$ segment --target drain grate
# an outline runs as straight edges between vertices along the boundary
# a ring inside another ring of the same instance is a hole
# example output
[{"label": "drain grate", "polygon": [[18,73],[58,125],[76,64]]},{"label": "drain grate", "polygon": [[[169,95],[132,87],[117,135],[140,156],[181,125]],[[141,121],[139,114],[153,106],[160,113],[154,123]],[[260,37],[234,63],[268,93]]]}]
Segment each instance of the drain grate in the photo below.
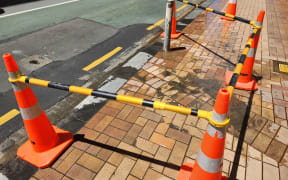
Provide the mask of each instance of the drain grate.
[{"label": "drain grate", "polygon": [[284,73],[288,73],[288,63],[284,62],[278,61],[273,60],[273,71],[275,72]]}]

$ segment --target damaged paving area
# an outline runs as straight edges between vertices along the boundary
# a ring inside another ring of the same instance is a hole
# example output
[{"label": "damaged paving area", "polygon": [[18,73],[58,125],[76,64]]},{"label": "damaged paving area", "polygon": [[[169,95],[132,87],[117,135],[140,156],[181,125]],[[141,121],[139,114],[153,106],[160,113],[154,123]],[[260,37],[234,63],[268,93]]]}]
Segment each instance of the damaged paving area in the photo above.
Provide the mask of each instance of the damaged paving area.
[{"label": "damaged paving area", "polygon": [[[108,100],[101,100],[102,106],[99,110],[75,135],[75,141],[60,157],[51,167],[37,171],[30,179],[131,179],[176,179],[181,165],[186,162],[194,162],[200,147],[201,141],[208,124],[208,120],[181,114]],[[288,14],[288,2],[279,0],[258,0],[252,1],[244,0],[237,3],[237,16],[255,20],[260,9],[266,10],[263,27],[256,55],[253,74],[257,80],[259,89],[253,92],[241,90],[235,90],[230,105],[230,123],[227,129],[223,166],[223,175],[233,179],[248,180],[252,179],[285,180],[288,176],[288,74],[280,70],[275,70],[275,62],[285,64],[288,60],[288,37],[285,31],[288,25],[279,19]],[[162,40],[158,39],[140,53],[150,54],[138,70],[126,64],[112,72],[114,79],[130,76],[127,81],[122,81],[121,87],[118,88],[117,93],[153,100],[157,100],[171,104],[212,111],[218,89],[225,87],[225,71],[233,70],[245,45],[251,30],[248,25],[237,22],[227,22],[214,15],[203,11],[193,22],[183,29],[183,34],[179,39],[171,41],[173,50],[164,54],[162,50]],[[225,11],[227,4],[226,0],[216,0],[210,7],[214,9]],[[90,103],[86,108],[95,109]]]}]

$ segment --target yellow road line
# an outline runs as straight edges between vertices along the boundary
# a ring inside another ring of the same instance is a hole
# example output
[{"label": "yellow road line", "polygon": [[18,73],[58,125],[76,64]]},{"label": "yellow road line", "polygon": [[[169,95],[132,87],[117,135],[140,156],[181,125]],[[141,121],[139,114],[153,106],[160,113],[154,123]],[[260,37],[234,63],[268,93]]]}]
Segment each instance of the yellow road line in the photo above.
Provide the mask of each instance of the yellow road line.
[{"label": "yellow road line", "polygon": [[0,126],[4,124],[8,121],[16,116],[20,113],[17,109],[12,109],[12,110],[0,117]]},{"label": "yellow road line", "polygon": [[103,56],[100,58],[96,60],[87,66],[82,69],[84,71],[88,71],[94,68],[98,65],[100,64],[114,55],[123,49],[122,47],[118,47],[116,48]]},{"label": "yellow road line", "polygon": [[178,12],[185,8],[187,5],[186,4],[182,6],[175,11]]},{"label": "yellow road line", "polygon": [[[146,28],[146,30],[150,31],[151,30],[160,25],[164,22],[164,19],[162,19],[158,21],[154,24]],[[185,8],[187,5],[184,5],[182,6],[175,11],[178,12]]]},{"label": "yellow road line", "polygon": [[164,22],[164,19],[162,19],[156,22],[156,23],[152,25],[145,29],[147,30],[148,30],[148,31],[153,29],[154,28],[158,26]]}]

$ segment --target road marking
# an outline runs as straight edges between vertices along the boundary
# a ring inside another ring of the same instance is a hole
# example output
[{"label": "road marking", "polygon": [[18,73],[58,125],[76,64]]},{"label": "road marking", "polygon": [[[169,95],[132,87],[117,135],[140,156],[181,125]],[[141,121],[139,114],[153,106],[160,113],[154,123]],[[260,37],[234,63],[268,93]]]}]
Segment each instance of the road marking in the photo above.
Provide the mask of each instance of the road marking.
[{"label": "road marking", "polygon": [[100,64],[114,55],[123,49],[122,47],[118,47],[116,48],[103,56],[100,58],[96,60],[87,66],[82,69],[84,71],[88,71],[94,68],[98,65]]},{"label": "road marking", "polygon": [[185,8],[187,5],[182,5],[181,7],[176,10],[176,12],[178,12]]},{"label": "road marking", "polygon": [[61,2],[63,3],[54,4],[46,6],[35,8],[23,11],[18,12],[5,15],[0,16],[0,20],[2,18],[4,18],[16,15],[23,14],[25,13],[34,11],[43,9],[53,7],[62,5],[75,2],[80,1],[78,0],[69,0],[71,1]]},{"label": "road marking", "polygon": [[4,124],[8,121],[16,116],[20,113],[17,109],[12,109],[12,110],[8,112],[2,116],[0,118],[0,126]]},{"label": "road marking", "polygon": [[[154,24],[146,28],[146,30],[150,31],[151,30],[160,25],[164,22],[164,19],[162,19],[158,21]],[[180,8],[176,9],[176,12],[178,12],[185,8],[187,5],[182,5]]]},{"label": "road marking", "polygon": [[152,25],[145,29],[147,30],[148,30],[148,31],[153,29],[158,26],[164,22],[164,19],[162,19],[156,22],[156,23]]}]

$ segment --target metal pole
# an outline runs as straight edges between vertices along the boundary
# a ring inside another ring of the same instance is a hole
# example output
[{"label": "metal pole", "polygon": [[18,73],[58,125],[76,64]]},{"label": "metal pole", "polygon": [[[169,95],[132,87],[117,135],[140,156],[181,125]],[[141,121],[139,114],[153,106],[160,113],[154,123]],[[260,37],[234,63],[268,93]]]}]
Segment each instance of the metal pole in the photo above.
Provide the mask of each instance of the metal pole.
[{"label": "metal pole", "polygon": [[163,50],[166,52],[168,52],[170,48],[171,29],[172,20],[173,10],[174,0],[167,0],[166,12],[165,23],[165,32],[164,41]]}]

